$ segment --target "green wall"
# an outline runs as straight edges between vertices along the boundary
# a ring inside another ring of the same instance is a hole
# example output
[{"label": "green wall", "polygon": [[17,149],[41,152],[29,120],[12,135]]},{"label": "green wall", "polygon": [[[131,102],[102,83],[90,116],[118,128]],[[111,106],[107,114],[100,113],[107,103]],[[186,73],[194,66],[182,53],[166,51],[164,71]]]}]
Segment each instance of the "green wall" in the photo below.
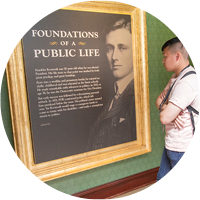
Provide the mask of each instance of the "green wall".
[{"label": "green wall", "polygon": [[[113,181],[119,179],[135,174],[148,170],[159,166],[162,152],[164,145],[164,134],[162,131],[161,126],[159,121],[158,112],[155,106],[155,101],[157,97],[160,93],[168,81],[171,75],[171,73],[166,72],[163,66],[162,61],[162,57],[161,46],[168,40],[175,36],[165,25],[156,18],[151,15],[147,13],[147,29],[148,43],[149,77],[150,99],[150,110],[151,126],[152,148],[152,152],[139,156],[107,165],[97,168],[79,173],[54,180],[45,183],[58,190],[68,194],[72,194],[81,191]],[[13,142],[11,122],[9,113],[8,94],[6,84],[6,77],[5,75],[2,82],[1,95],[1,108],[3,119],[4,125],[10,142],[13,148]]]}]

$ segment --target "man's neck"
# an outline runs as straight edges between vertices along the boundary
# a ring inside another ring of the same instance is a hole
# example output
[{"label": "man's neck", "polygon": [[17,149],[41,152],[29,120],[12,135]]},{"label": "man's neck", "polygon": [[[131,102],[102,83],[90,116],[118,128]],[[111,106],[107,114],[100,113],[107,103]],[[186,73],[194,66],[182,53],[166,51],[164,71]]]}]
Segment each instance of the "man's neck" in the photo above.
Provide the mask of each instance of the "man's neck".
[{"label": "man's neck", "polygon": [[178,68],[177,66],[177,70],[174,71],[176,75],[176,77],[178,77],[182,70],[189,65],[189,61],[182,63]]}]

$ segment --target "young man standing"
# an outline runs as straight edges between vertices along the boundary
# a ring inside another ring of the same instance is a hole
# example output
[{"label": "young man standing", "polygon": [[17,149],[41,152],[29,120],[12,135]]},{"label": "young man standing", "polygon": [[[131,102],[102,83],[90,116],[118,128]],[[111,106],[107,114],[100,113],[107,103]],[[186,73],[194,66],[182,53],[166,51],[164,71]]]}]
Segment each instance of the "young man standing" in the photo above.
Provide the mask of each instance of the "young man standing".
[{"label": "young man standing", "polygon": [[174,73],[163,91],[158,97],[156,101],[156,106],[160,112],[160,120],[163,126],[165,125],[166,134],[165,137],[165,146],[162,157],[161,162],[160,168],[157,177],[157,181],[164,177],[178,162],[181,158],[189,145],[194,133],[194,127],[197,122],[199,106],[199,91],[197,77],[194,68],[190,66],[189,61],[189,56],[185,48],[177,37],[168,41],[163,45],[162,50],[164,58],[163,59],[163,64],[167,71],[173,71]]}]

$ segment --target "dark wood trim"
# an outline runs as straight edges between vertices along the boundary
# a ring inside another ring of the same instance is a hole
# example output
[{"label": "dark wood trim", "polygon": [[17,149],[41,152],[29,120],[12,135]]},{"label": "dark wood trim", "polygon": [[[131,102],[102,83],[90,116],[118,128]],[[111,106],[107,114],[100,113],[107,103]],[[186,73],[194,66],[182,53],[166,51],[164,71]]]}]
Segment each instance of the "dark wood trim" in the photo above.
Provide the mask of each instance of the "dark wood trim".
[{"label": "dark wood trim", "polygon": [[152,169],[151,169],[134,175],[117,180],[112,182],[95,187],[78,193],[73,194],[73,196],[82,198],[91,199],[109,199],[134,190],[148,185],[152,184],[156,182],[157,172],[158,174],[159,167],[156,168]]}]

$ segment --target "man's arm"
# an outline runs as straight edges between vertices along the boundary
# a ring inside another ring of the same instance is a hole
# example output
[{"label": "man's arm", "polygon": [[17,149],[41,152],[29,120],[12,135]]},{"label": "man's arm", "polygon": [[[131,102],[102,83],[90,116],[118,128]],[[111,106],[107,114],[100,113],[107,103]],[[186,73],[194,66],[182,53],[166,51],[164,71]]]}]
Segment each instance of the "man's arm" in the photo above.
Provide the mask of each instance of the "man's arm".
[{"label": "man's arm", "polygon": [[160,114],[160,120],[162,124],[168,124],[174,121],[181,112],[183,110],[174,104],[170,102],[165,106],[165,107],[161,113]]},{"label": "man's arm", "polygon": [[[178,107],[172,103],[169,103],[169,107],[167,103],[165,103],[162,107],[162,109],[160,115],[160,120],[162,124],[167,124],[173,121],[174,121],[175,127],[179,128],[180,129],[184,126],[184,122],[181,117],[182,109]],[[164,91],[157,97],[156,104],[156,106],[159,111],[159,106],[161,103],[165,95],[163,95]],[[167,110],[164,109],[168,108],[167,109]],[[166,110],[165,111],[165,112],[162,111]]]},{"label": "man's arm", "polygon": [[[161,93],[157,98],[156,103],[155,103],[158,110],[159,110],[159,105],[160,105],[162,101],[165,97],[170,87],[170,81]],[[165,105],[164,104],[162,109],[164,109]],[[167,102],[166,103],[167,105]]]},{"label": "man's arm", "polygon": [[[157,98],[156,103],[155,104],[158,110],[159,110],[159,107],[166,94],[164,94],[164,90]],[[162,110],[165,109],[165,108],[167,104],[166,102],[162,107]]]},{"label": "man's arm", "polygon": [[159,110],[159,105],[161,104],[162,100],[161,95],[159,95],[156,100],[156,103],[155,104],[158,110]]}]

